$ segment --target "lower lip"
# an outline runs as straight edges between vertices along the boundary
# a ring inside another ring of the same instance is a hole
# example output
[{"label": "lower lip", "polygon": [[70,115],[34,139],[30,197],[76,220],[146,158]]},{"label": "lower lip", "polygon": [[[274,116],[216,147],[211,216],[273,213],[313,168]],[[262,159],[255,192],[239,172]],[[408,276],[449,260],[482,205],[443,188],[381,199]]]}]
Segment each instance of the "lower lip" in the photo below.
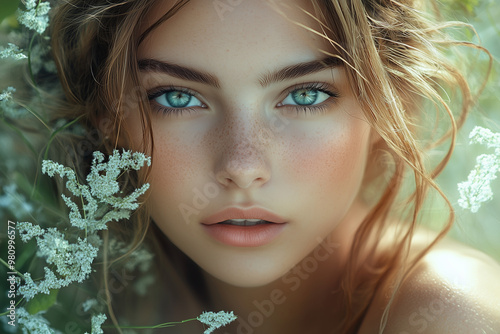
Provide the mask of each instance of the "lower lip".
[{"label": "lower lip", "polygon": [[262,224],[251,226],[240,226],[224,224],[203,225],[208,234],[220,242],[231,246],[240,247],[258,247],[269,243],[277,237],[284,228],[285,224],[270,223],[268,224]]}]

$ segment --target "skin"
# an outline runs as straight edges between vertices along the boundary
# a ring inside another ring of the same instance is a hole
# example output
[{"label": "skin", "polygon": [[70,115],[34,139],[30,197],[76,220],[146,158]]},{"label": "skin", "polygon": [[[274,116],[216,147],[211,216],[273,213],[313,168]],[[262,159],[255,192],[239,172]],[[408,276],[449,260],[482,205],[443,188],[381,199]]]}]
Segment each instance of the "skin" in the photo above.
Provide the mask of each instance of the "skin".
[{"label": "skin", "polygon": [[[378,137],[373,133],[349,84],[341,65],[263,86],[258,81],[265,74],[296,64],[326,58],[320,50],[333,51],[328,43],[284,18],[265,1],[244,1],[230,11],[217,11],[211,1],[192,1],[151,33],[139,47],[138,59],[153,59],[209,73],[218,83],[218,87],[153,71],[141,70],[140,77],[143,87],[151,96],[152,116],[155,147],[148,201],[152,218],[169,240],[203,269],[213,309],[234,310],[255,332],[322,333],[340,321],[335,315],[341,307],[336,291],[355,231],[368,211],[359,197],[371,149]],[[288,223],[282,233],[270,243],[259,247],[234,247],[217,242],[204,231],[199,223],[206,217],[230,206],[258,206],[283,217]],[[322,112],[312,113],[296,110],[289,93],[304,84],[321,83],[334,95],[321,102]],[[180,113],[164,113],[165,95],[158,94],[172,86],[191,90],[199,101]],[[279,6],[285,15],[319,31],[316,21],[295,9],[294,4],[311,11],[306,1],[287,1],[289,7]],[[126,117],[125,129],[132,137],[131,148],[139,147],[142,139],[139,115],[132,113]],[[387,301],[382,296],[375,301],[363,328],[365,334],[378,327],[380,309]],[[143,22],[144,30],[170,8],[170,1],[160,1]],[[267,307],[269,317],[261,309],[262,321],[250,315],[260,307]],[[244,324],[238,322],[228,328],[236,332]]]}]

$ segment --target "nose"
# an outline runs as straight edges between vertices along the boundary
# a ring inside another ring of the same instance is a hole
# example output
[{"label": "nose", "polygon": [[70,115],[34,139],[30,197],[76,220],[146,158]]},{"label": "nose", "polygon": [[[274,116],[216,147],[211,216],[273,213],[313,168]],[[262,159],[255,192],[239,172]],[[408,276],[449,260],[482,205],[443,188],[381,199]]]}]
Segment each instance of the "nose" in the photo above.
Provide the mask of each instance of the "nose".
[{"label": "nose", "polygon": [[264,143],[260,138],[258,129],[247,131],[238,126],[239,130],[232,131],[228,131],[226,136],[222,136],[223,143],[220,158],[216,165],[215,176],[216,180],[222,185],[228,188],[237,188],[246,189],[261,186],[269,181],[271,174],[269,163],[267,159]]}]

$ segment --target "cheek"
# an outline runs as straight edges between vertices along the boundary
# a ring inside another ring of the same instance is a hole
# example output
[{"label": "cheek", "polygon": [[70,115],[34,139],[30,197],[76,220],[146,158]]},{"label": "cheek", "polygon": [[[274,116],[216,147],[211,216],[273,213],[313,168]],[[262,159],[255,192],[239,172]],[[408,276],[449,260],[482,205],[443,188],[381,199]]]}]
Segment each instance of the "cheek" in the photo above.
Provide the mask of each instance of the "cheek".
[{"label": "cheek", "polygon": [[155,142],[154,155],[151,173],[151,200],[153,207],[162,207],[168,204],[178,206],[179,203],[186,200],[182,195],[192,185],[196,182],[196,177],[199,177],[200,171],[200,166],[205,165],[199,160],[200,155],[195,147],[175,136],[171,136],[161,133],[155,132]]},{"label": "cheek", "polygon": [[291,146],[287,160],[290,166],[289,170],[292,174],[291,179],[302,180],[303,184],[308,184],[317,191],[331,195],[332,191],[340,196],[340,193],[352,189],[356,190],[360,185],[365,169],[369,137],[368,127],[363,124],[355,123],[317,131],[312,135],[298,137]]}]

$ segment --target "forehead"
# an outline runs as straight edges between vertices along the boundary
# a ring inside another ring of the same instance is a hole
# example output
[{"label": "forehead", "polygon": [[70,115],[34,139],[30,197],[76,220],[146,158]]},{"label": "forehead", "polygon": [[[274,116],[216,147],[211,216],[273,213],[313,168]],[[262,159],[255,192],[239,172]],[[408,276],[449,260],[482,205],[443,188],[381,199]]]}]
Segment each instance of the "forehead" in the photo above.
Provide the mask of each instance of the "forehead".
[{"label": "forehead", "polygon": [[[152,58],[209,69],[214,73],[222,66],[261,72],[261,68],[272,69],[274,64],[280,66],[318,59],[326,57],[320,50],[332,52],[332,46],[322,37],[308,29],[321,32],[321,28],[314,18],[303,12],[315,13],[310,1],[295,0],[289,1],[259,0],[221,1],[191,0],[176,13],[149,34],[140,46],[138,52],[139,59]],[[143,22],[143,31],[173,7],[173,1],[158,1]]]}]

